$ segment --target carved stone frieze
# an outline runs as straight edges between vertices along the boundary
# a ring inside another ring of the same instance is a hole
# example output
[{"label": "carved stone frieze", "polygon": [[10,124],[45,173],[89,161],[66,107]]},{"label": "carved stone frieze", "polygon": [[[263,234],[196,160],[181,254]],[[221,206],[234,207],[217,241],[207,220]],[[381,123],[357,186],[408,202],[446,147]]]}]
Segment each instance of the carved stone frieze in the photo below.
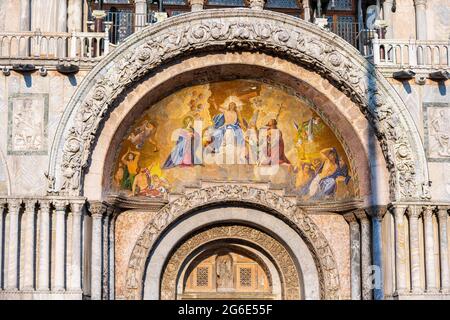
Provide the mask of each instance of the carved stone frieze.
[{"label": "carved stone frieze", "polygon": [[169,203],[159,211],[141,233],[135,245],[129,260],[126,281],[126,293],[128,299],[141,299],[142,285],[146,261],[153,245],[163,230],[178,218],[192,211],[206,206],[233,202],[250,204],[277,215],[291,225],[301,236],[311,251],[316,263],[318,271],[322,298],[327,299],[339,299],[339,276],[335,259],[327,240],[314,222],[299,208],[291,201],[272,192],[252,187],[237,185],[224,185],[222,186],[214,186],[194,191],[183,196]]},{"label": "carved stone frieze", "polygon": [[222,226],[214,227],[196,234],[187,240],[177,249],[168,262],[163,273],[161,284],[161,300],[176,300],[176,294],[177,276],[183,263],[189,255],[196,249],[209,242],[221,239],[235,239],[246,240],[258,245],[269,254],[280,269],[281,276],[283,280],[283,295],[286,300],[299,300],[301,290],[299,282],[298,272],[290,254],[278,241],[266,234],[256,229],[245,226],[237,225],[230,225],[228,226]]}]

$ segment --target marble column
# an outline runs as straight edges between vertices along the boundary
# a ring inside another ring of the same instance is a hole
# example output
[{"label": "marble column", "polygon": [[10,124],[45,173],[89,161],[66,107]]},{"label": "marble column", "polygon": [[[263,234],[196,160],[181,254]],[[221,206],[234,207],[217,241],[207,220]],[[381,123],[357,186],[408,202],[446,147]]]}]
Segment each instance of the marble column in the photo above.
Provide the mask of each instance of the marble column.
[{"label": "marble column", "polygon": [[349,223],[350,231],[350,246],[351,256],[350,261],[351,283],[351,296],[352,300],[361,300],[361,246],[360,237],[361,237],[359,224],[354,214],[353,213],[349,213],[344,215],[345,220]]},{"label": "marble column", "polygon": [[415,11],[416,19],[416,38],[419,40],[427,40],[427,28],[426,9],[427,1],[425,0],[414,0]]},{"label": "marble column", "polygon": [[81,261],[82,251],[81,246],[82,224],[82,212],[84,204],[84,200],[80,201],[72,201],[70,204],[71,208],[72,220],[72,243],[71,272],[71,276],[70,291],[81,291]]},{"label": "marble column", "polygon": [[57,24],[57,32],[67,32],[67,0],[60,0],[59,3],[58,9]]},{"label": "marble column", "polygon": [[145,27],[146,26],[147,18],[147,4],[146,0],[136,0],[135,3],[135,11],[136,15],[135,20],[135,30],[138,31]]},{"label": "marble column", "polygon": [[410,254],[411,286],[411,291],[416,294],[421,292],[420,265],[420,256],[419,237],[419,233],[418,220],[420,215],[420,211],[417,207],[412,205],[408,207],[407,213],[409,218],[409,226],[410,248]]},{"label": "marble column", "polygon": [[50,288],[50,246],[51,248],[50,239],[50,202],[45,200],[40,200],[39,227],[39,259],[38,276],[38,280],[37,289],[41,291],[48,291]]},{"label": "marble column", "polygon": [[373,285],[370,278],[372,269],[371,268],[371,228],[370,221],[366,214],[364,210],[359,210],[356,212],[356,216],[359,220],[361,225],[361,262],[362,284],[362,300],[372,300],[372,289]]},{"label": "marble column", "polygon": [[384,15],[383,19],[387,24],[387,26],[385,36],[386,39],[393,39],[393,14],[392,9],[394,0],[384,0],[383,5],[383,15]]},{"label": "marble column", "polygon": [[103,232],[102,245],[102,253],[103,251],[102,260],[103,271],[102,274],[102,300],[109,300],[109,272],[110,268],[109,261],[109,253],[110,255],[109,246],[109,230],[110,218],[114,210],[112,207],[108,206],[106,209],[106,213],[103,220],[103,227],[102,234]]},{"label": "marble column", "polygon": [[110,220],[109,229],[109,298],[113,300],[115,299],[115,226],[116,220],[118,216],[118,213],[116,209],[113,209],[113,211],[110,215],[110,217],[109,222]]},{"label": "marble column", "polygon": [[382,221],[385,214],[387,210],[386,206],[373,206],[366,209],[366,211],[370,217],[371,224],[372,230],[372,267],[375,273],[374,285],[373,290],[373,300],[384,300],[384,284],[383,257],[382,234]]},{"label": "marble column", "polygon": [[433,220],[432,222],[433,214],[433,207],[427,206],[423,207],[424,227],[425,249],[425,257],[426,291],[433,293],[437,292],[434,253],[434,239]]},{"label": "marble column", "polygon": [[22,201],[18,199],[8,199],[9,230],[8,257],[7,274],[7,278],[6,289],[11,290],[18,290],[19,261],[18,250],[19,252],[19,217],[21,206]]},{"label": "marble column", "polygon": [[30,4],[30,0],[20,0],[20,31],[30,31],[31,25],[31,19],[30,15],[31,11]]},{"label": "marble column", "polygon": [[309,0],[301,1],[303,0],[297,0],[297,2],[298,6],[303,8],[304,16],[304,20],[310,22],[311,22],[311,14],[309,4]]},{"label": "marble column", "polygon": [[441,291],[444,293],[450,293],[450,277],[449,273],[448,250],[448,230],[447,226],[448,220],[448,213],[449,207],[443,206],[439,208],[438,216],[439,222],[439,232],[440,254],[440,258],[441,280]]},{"label": "marble column", "polygon": [[205,0],[188,0],[188,4],[189,4],[191,8],[191,12],[194,12],[203,10],[204,6],[204,4]]},{"label": "marble column", "polygon": [[406,292],[406,253],[405,248],[406,244],[404,224],[404,215],[406,210],[406,206],[402,205],[393,205],[390,209],[394,216],[395,243],[395,264],[396,286],[396,292],[398,295]]},{"label": "marble column", "polygon": [[107,207],[100,202],[94,202],[90,204],[90,209],[92,220],[92,238],[91,261],[91,300],[101,300],[102,296],[102,232],[102,228],[103,216]]},{"label": "marble column", "polygon": [[68,31],[70,32],[74,31],[81,32],[83,27],[83,0],[69,0],[68,13]]},{"label": "marble column", "polygon": [[55,265],[54,272],[54,283],[53,290],[58,291],[63,291],[65,288],[65,275],[66,267],[65,269],[66,253],[66,208],[68,203],[65,201],[53,201],[55,208],[55,255],[54,261]]},{"label": "marble column", "polygon": [[31,199],[24,201],[25,205],[25,213],[24,211],[25,224],[24,228],[21,229],[25,231],[24,266],[24,270],[23,274],[24,278],[23,289],[26,290],[34,290],[34,283],[35,275],[34,270],[35,262],[34,264],[35,252],[35,210],[36,200]]},{"label": "marble column", "polygon": [[4,288],[4,282],[3,275],[4,273],[2,267],[3,267],[4,259],[4,239],[5,241],[4,232],[5,221],[4,218],[4,214],[6,207],[6,200],[2,199],[0,199],[0,290]]}]

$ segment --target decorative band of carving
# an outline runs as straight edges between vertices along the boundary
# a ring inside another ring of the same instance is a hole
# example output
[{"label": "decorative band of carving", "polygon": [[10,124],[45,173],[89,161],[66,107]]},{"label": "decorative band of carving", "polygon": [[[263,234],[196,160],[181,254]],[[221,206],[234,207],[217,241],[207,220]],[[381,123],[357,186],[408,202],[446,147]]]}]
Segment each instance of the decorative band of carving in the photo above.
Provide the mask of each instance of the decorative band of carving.
[{"label": "decorative band of carving", "polygon": [[291,225],[304,240],[311,252],[317,266],[321,291],[321,299],[339,299],[339,276],[336,263],[331,249],[326,238],[312,220],[299,208],[291,201],[272,192],[252,187],[236,185],[224,185],[205,188],[187,194],[166,205],[158,212],[150,223],[146,226],[136,242],[129,261],[126,279],[126,295],[128,299],[142,299],[142,286],[146,262],[152,247],[162,231],[178,218],[188,213],[209,205],[239,202],[253,205],[278,216]]},{"label": "decorative band of carving", "polygon": [[222,226],[214,227],[196,234],[184,242],[174,253],[170,258],[163,273],[161,284],[161,300],[175,300],[176,296],[177,278],[182,264],[186,259],[194,250],[207,243],[215,240],[224,239],[235,239],[246,240],[257,245],[266,251],[272,258],[280,270],[281,276],[283,280],[283,295],[285,300],[296,300],[300,299],[300,286],[298,272],[291,256],[281,243],[268,235],[258,230],[245,226],[234,225],[230,226]]}]

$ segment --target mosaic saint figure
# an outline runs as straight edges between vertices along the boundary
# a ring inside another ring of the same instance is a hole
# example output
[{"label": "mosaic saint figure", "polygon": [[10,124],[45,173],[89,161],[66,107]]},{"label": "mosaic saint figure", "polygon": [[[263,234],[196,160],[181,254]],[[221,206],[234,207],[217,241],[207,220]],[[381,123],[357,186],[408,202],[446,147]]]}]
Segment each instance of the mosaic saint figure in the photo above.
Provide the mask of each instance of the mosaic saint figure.
[{"label": "mosaic saint figure", "polygon": [[140,152],[132,151],[129,147],[127,151],[121,159],[121,161],[124,166],[124,171],[122,180],[121,185],[122,189],[132,190],[133,185],[135,176],[139,173],[138,167],[138,163],[141,155]]},{"label": "mosaic saint figure", "polygon": [[309,194],[312,200],[315,200],[327,197],[331,197],[335,195],[337,187],[336,179],[339,177],[344,177],[345,184],[348,184],[350,177],[348,174],[348,169],[346,164],[340,158],[336,149],[332,147],[320,150],[321,161],[320,165],[316,169],[316,175],[311,182],[309,189]]},{"label": "mosaic saint figure", "polygon": [[178,166],[183,167],[187,167],[192,166],[195,164],[199,164],[200,160],[196,159],[194,147],[194,139],[200,139],[195,132],[193,128],[194,119],[190,116],[188,116],[183,119],[183,127],[177,130],[178,138],[176,144],[172,150],[170,154],[164,163],[161,169],[168,169],[173,168]]},{"label": "mosaic saint figure", "polygon": [[285,146],[282,132],[278,128],[278,123],[276,119],[271,119],[265,126],[267,148],[265,154],[261,154],[260,160],[261,158],[260,164],[265,165],[278,165],[283,164],[287,165],[291,164],[285,154]]},{"label": "mosaic saint figure", "polygon": [[135,195],[146,195],[147,190],[148,190],[151,183],[151,179],[150,172],[148,168],[141,168],[140,170],[139,168],[139,172],[135,177],[133,183],[132,190],[132,194]]},{"label": "mosaic saint figure", "polygon": [[143,148],[143,147],[146,141],[147,142],[151,143],[154,147],[153,151],[156,152],[158,151],[157,144],[153,137],[156,131],[156,127],[154,124],[147,120],[145,120],[142,125],[138,127],[129,135],[128,139],[138,150]]}]

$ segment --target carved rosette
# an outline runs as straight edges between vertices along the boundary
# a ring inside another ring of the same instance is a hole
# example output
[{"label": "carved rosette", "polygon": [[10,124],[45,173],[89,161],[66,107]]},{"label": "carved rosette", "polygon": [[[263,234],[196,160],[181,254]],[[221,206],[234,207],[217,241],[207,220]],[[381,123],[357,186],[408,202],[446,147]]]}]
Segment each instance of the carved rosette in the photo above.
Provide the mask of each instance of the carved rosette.
[{"label": "carved rosette", "polygon": [[154,26],[150,26],[130,37],[126,43],[116,50],[113,58],[107,59],[91,72],[96,73],[85,85],[79,88],[67,112],[76,109],[73,125],[64,136],[65,141],[61,165],[61,192],[77,196],[81,191],[81,181],[83,170],[86,166],[99,125],[115,100],[124,90],[155,68],[176,57],[181,58],[185,55],[214,50],[222,52],[240,50],[258,51],[278,55],[297,62],[329,79],[337,88],[356,102],[374,127],[390,171],[392,199],[420,199],[422,191],[420,187],[423,182],[428,180],[426,161],[419,134],[402,101],[392,93],[388,83],[371,65],[343,40],[336,36],[299,19],[295,19],[278,13],[256,10],[230,9],[224,10],[202,11],[168,19]]},{"label": "carved rosette", "polygon": [[318,269],[321,292],[321,297],[325,299],[339,299],[339,276],[335,259],[328,242],[315,223],[299,208],[292,202],[272,192],[252,187],[236,185],[222,185],[201,189],[187,194],[166,205],[158,212],[150,223],[146,226],[136,242],[129,261],[126,280],[126,295],[128,299],[141,299],[142,285],[146,261],[149,253],[155,241],[164,229],[178,218],[192,211],[211,204],[220,204],[228,202],[240,202],[249,203],[275,213],[291,225],[301,236],[311,251]]},{"label": "carved rosette", "polygon": [[199,233],[190,238],[181,245],[171,257],[164,270],[161,285],[161,300],[176,300],[176,294],[177,276],[183,263],[186,259],[194,250],[207,243],[215,240],[224,239],[235,239],[246,240],[256,244],[266,251],[272,258],[280,269],[283,285],[283,295],[286,300],[299,300],[301,289],[299,283],[298,271],[290,254],[278,241],[266,234],[253,228],[239,225],[223,226],[215,227]]}]

